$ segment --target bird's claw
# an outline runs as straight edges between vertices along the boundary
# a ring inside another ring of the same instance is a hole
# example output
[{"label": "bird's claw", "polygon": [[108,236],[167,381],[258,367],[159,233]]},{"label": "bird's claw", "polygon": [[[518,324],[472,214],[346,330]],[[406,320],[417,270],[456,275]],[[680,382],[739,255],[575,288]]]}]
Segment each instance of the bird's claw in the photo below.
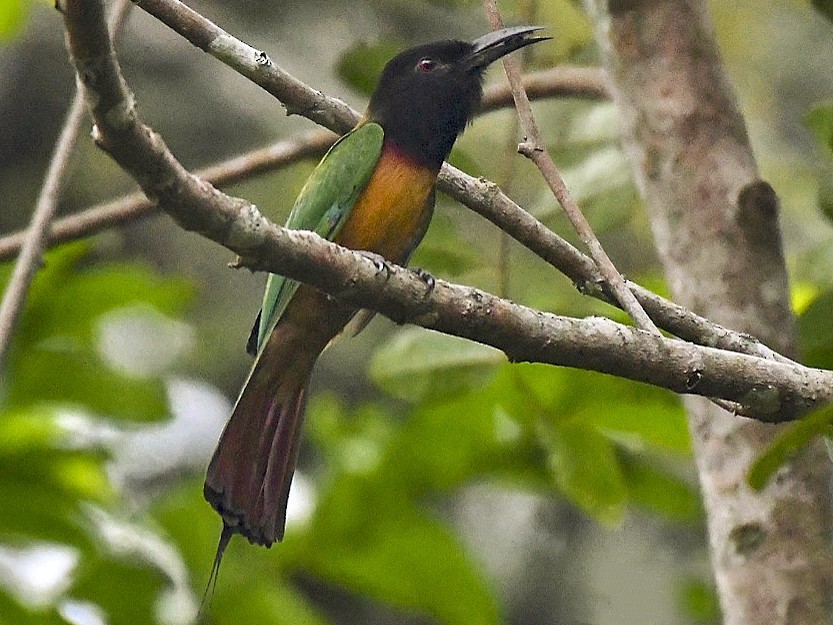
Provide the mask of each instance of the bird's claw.
[{"label": "bird's claw", "polygon": [[391,269],[387,260],[381,255],[367,251],[362,251],[359,253],[373,263],[377,273],[385,273],[387,278],[389,278],[391,273]]},{"label": "bird's claw", "polygon": [[430,273],[425,270],[421,268],[416,268],[412,271],[426,284],[428,290],[426,295],[430,295],[433,291],[436,285],[436,282],[434,278]]}]

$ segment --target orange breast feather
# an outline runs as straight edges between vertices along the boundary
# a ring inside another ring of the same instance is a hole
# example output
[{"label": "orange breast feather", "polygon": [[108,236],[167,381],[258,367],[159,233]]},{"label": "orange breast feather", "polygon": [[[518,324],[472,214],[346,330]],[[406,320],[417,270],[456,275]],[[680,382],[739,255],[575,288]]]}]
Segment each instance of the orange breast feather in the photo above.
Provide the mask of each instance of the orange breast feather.
[{"label": "orange breast feather", "polygon": [[390,145],[386,144],[375,170],[364,191],[358,199],[336,240],[339,244],[349,248],[370,251],[381,255],[394,262],[404,263],[418,243],[430,219],[433,206],[431,195],[437,172],[416,162]]}]

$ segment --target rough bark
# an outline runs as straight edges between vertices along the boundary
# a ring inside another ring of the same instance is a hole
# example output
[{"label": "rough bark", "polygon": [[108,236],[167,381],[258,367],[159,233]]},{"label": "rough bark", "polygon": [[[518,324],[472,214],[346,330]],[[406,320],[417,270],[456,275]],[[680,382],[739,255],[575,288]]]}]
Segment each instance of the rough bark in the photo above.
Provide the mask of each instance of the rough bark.
[{"label": "rough bark", "polygon": [[[613,85],[614,97],[620,110],[624,143],[647,205],[656,242],[672,292],[677,302],[719,323],[757,336],[780,353],[791,355],[797,351],[795,322],[791,314],[778,220],[778,200],[772,188],[760,179],[743,120],[721,64],[707,8],[702,0],[587,0]],[[781,430],[777,427],[735,417],[700,399],[686,398],[708,523],[713,567],[725,623],[733,625],[814,624],[833,622],[833,512],[830,499],[831,464],[820,442],[810,446],[783,468],[762,493],[755,493],[744,483],[749,464]]]}]

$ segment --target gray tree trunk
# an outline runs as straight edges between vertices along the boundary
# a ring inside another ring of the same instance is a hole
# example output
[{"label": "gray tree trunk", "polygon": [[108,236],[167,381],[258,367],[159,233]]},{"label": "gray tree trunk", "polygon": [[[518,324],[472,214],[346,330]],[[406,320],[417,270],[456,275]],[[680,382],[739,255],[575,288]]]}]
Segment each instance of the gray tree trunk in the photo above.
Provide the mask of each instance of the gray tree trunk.
[{"label": "gray tree trunk", "polygon": [[[612,82],[622,124],[623,141],[649,212],[654,236],[675,300],[720,324],[753,334],[778,351],[792,356],[797,350],[795,322],[792,317],[778,221],[779,202],[772,188],[760,179],[743,120],[723,70],[705,2],[698,0],[586,0]],[[833,511],[830,504],[831,464],[820,442],[811,446],[780,470],[763,493],[752,492],[744,481],[750,464],[780,429],[728,414],[700,398],[687,398],[686,403],[708,523],[712,561],[725,624],[736,625],[824,624],[833,622]]]}]

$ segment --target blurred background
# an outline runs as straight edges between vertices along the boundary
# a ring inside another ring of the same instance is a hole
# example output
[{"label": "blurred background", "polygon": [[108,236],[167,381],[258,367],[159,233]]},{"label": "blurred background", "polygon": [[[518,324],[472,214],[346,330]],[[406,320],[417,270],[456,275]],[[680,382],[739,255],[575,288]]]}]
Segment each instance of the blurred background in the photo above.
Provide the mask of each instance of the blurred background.
[{"label": "blurred background", "polygon": [[[683,410],[671,393],[594,374],[527,364],[513,365],[489,348],[377,318],[358,338],[339,342],[318,362],[285,542],[268,551],[234,539],[203,617],[210,623],[617,624],[718,622],[704,528]],[[232,253],[156,215],[52,250],[34,284],[0,385],[0,624],[48,623],[185,625],[195,619],[221,528],[219,519],[202,498],[203,471],[251,361],[243,349],[261,297],[265,276],[227,268]],[[823,2],[792,0],[713,2],[716,34],[764,175],[781,197],[783,233],[807,363],[833,367],[831,180],[833,145],[833,28]],[[489,30],[480,3],[463,0],[311,0],[214,2],[200,0],[191,6],[312,86],[362,109],[382,63],[403,47],[439,38],[473,38]],[[119,39],[118,55],[144,121],[158,131],[185,166],[195,169],[309,131],[315,125],[299,116],[287,117],[280,103],[146,14],[134,8]],[[0,13],[0,237],[26,227],[75,86],[58,13],[44,0],[1,0]],[[611,257],[625,275],[665,294],[644,211],[618,143],[616,109],[606,101],[562,97],[534,103],[552,153]],[[412,263],[443,279],[473,285],[561,315],[623,315],[576,292],[569,281],[472,212],[440,196],[434,222]],[[450,160],[473,175],[488,177],[560,235],[576,240],[533,167],[515,153],[519,135],[512,110],[480,116],[458,142]],[[527,49],[524,61],[529,72],[559,64],[598,64],[592,29],[579,3],[568,0],[511,0],[500,4],[506,22],[546,24],[554,41]],[[85,124],[58,211],[65,216],[131,191],[137,187],[89,140]],[[316,159],[310,159],[228,188],[281,223]],[[4,283],[13,266],[7,261],[0,269]],[[504,80],[494,68],[486,82]]]}]

